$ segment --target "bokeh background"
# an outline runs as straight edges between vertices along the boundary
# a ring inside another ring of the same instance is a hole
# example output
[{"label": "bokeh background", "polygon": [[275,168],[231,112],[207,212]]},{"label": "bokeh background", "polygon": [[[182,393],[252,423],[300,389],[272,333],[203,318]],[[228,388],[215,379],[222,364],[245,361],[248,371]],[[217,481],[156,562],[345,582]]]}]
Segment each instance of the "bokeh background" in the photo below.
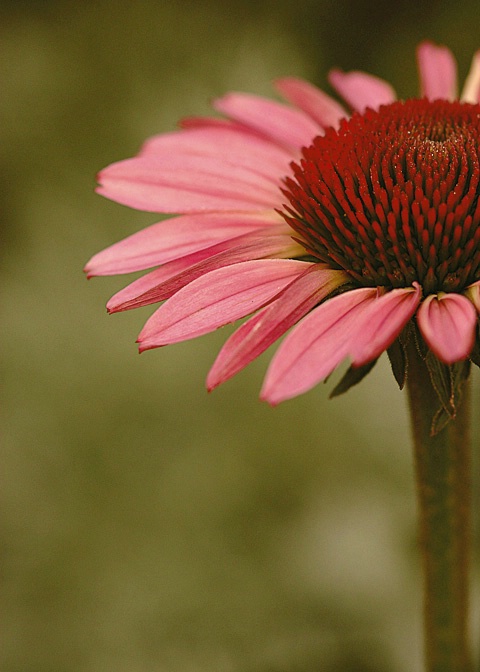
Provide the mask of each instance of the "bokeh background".
[{"label": "bokeh background", "polygon": [[[0,138],[3,253],[2,261],[3,405],[0,505],[3,531],[2,641],[0,667],[6,672],[406,672],[421,670],[421,595],[416,540],[415,502],[405,396],[397,390],[384,357],[365,381],[342,398],[327,400],[332,382],[273,410],[256,399],[271,351],[210,396],[204,390],[204,378],[230,328],[191,342],[137,356],[134,340],[151,309],[107,317],[103,305],[126,282],[118,278],[84,280],[81,267],[94,252],[158,219],[153,215],[132,211],[94,195],[95,173],[106,164],[133,155],[146,136],[173,129],[180,116],[207,113],[210,99],[233,89],[271,95],[270,80],[281,75],[300,75],[329,90],[325,74],[333,66],[364,69],[392,81],[403,98],[417,93],[415,46],[424,37],[449,45],[458,56],[460,76],[464,78],[473,52],[480,46],[478,2],[335,0],[176,0],[87,0],[80,2],[3,0],[0,6]],[[479,371],[474,372],[474,446],[479,449]],[[480,501],[475,450],[476,510]],[[478,586],[478,561],[473,575]]]}]

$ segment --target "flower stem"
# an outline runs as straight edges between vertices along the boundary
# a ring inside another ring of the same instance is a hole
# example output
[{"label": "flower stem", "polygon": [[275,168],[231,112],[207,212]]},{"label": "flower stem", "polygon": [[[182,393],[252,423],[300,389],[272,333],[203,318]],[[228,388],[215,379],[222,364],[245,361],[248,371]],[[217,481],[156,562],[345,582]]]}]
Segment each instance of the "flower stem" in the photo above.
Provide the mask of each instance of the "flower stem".
[{"label": "flower stem", "polygon": [[425,363],[411,337],[408,346],[408,390],[414,443],[419,511],[420,541],[424,586],[424,627],[426,672],[469,672],[473,669],[468,640],[468,599],[471,532],[470,497],[470,441],[469,424],[470,414],[468,382],[464,383],[462,399],[457,408],[456,417],[435,435],[431,435],[432,419],[439,408],[439,399],[433,386]]}]

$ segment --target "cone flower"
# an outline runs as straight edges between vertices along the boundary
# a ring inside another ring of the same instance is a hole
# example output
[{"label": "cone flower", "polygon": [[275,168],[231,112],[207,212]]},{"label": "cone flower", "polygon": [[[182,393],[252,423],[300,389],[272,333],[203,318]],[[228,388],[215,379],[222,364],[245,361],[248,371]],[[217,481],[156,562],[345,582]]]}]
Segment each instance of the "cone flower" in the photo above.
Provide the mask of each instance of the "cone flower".
[{"label": "cone flower", "polygon": [[[111,298],[106,307],[110,313],[163,302],[147,321],[137,340],[142,351],[196,337],[249,316],[226,341],[207,377],[209,390],[235,375],[288,331],[270,363],[261,396],[273,405],[308,391],[347,359],[352,366],[333,393],[340,393],[363,378],[384,351],[388,351],[397,380],[402,387],[408,365],[405,343],[414,338],[434,376],[439,368],[465,379],[470,360],[479,364],[478,325],[480,297],[480,53],[476,54],[460,96],[457,91],[456,61],[448,49],[424,42],[418,49],[420,97],[400,102],[390,84],[366,73],[331,71],[330,82],[345,106],[307,82],[291,77],[274,82],[287,104],[244,93],[230,93],[212,104],[221,116],[184,119],[179,130],[148,139],[136,157],[110,165],[99,173],[98,193],[134,209],[177,215],[155,224],[95,255],[86,266],[88,276],[121,274],[151,269]],[[454,389],[438,395],[443,409],[454,416]]]}]

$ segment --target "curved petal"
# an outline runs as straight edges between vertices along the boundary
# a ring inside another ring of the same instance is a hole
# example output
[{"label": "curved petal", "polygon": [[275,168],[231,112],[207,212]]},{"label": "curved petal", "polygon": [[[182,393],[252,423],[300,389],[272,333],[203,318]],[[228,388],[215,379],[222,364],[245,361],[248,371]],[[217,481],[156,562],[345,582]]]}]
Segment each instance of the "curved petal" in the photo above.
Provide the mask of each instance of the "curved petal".
[{"label": "curved petal", "polygon": [[179,291],[156,311],[146,323],[138,339],[141,351],[193,338],[209,332],[243,317],[263,306],[296,277],[305,271],[306,261],[276,260],[249,261],[218,269],[200,277]]},{"label": "curved petal", "polygon": [[332,70],[329,74],[329,80],[331,84],[350,106],[354,109],[362,113],[368,108],[377,109],[382,105],[390,104],[396,100],[396,93],[389,83],[377,77],[362,72],[354,71],[345,73],[339,70]]},{"label": "curved petal", "polygon": [[267,372],[261,394],[261,398],[274,405],[307,391],[331,373],[347,355],[354,340],[358,335],[358,324],[362,319],[364,312],[377,296],[377,290],[373,288],[363,288],[349,291],[326,301],[306,316],[287,336],[277,351]]},{"label": "curved petal", "polygon": [[361,366],[379,357],[396,339],[415,312],[421,299],[421,289],[417,282],[415,287],[394,289],[379,297],[372,302],[369,309],[365,311],[362,323],[358,328],[358,334],[349,352],[354,366]]},{"label": "curved petal", "polygon": [[302,111],[277,102],[253,95],[241,93],[230,93],[225,96],[214,101],[214,108],[229,117],[259,131],[267,137],[280,144],[299,148],[305,145],[310,145],[315,137],[319,134],[320,130],[317,124]]},{"label": "curved petal", "polygon": [[[163,265],[131,282],[111,297],[106,305],[107,312],[111,314],[124,311],[162,301],[169,297],[167,293],[165,297],[159,288],[188,272],[192,266],[199,264],[212,255],[211,249],[223,248],[223,243],[220,244]],[[150,297],[155,293],[155,298]]]},{"label": "curved petal", "polygon": [[428,42],[424,42],[418,48],[417,55],[420,79],[420,96],[426,97],[430,100],[441,99],[454,100],[457,96],[457,68],[455,60],[452,54],[448,48],[442,46],[438,46]]},{"label": "curved petal", "polygon": [[279,233],[275,235],[268,232],[263,232],[258,234],[248,234],[227,242],[218,244],[199,254],[188,255],[191,263],[172,275],[170,266],[178,267],[177,263],[168,264],[135,281],[113,296],[107,304],[107,309],[109,313],[127,310],[162,301],[169,298],[183,287],[205,274],[217,269],[246,261],[267,258],[293,258],[301,252],[300,246],[293,241],[289,233]]},{"label": "curved petal", "polygon": [[153,155],[145,155],[112,164],[99,173],[98,180],[100,184],[96,192],[120,203],[136,209],[154,212],[179,213],[192,213],[206,211],[247,210],[260,210],[277,207],[279,200],[279,190],[277,185],[269,179],[259,175],[257,171],[233,164],[230,160],[196,155],[180,155],[173,154],[169,159]]},{"label": "curved petal", "polygon": [[275,81],[275,88],[290,102],[310,116],[321,128],[333,127],[338,128],[340,120],[349,116],[343,107],[336,101],[318,88],[303,80],[293,77],[287,77]]},{"label": "curved petal", "polygon": [[480,51],[477,51],[474,55],[472,61],[471,66],[464,85],[460,99],[463,101],[475,104],[480,102]]},{"label": "curved petal", "polygon": [[128,273],[153,267],[186,256],[224,241],[231,240],[249,232],[261,230],[268,225],[275,227],[281,222],[280,216],[273,212],[257,213],[218,213],[189,215],[172,218],[152,225],[116,243],[92,257],[85,267],[87,277]]},{"label": "curved petal", "polygon": [[417,320],[422,334],[427,344],[436,356],[447,365],[467,358],[474,345],[477,323],[477,313],[472,303],[464,296],[452,293],[447,294],[431,295],[424,300],[417,313]]},{"label": "curved petal", "polygon": [[236,374],[262,353],[300,319],[336,288],[350,279],[344,272],[323,268],[318,264],[313,264],[304,274],[297,278],[280,293],[276,299],[242,325],[225,343],[207,377],[207,387],[210,391]]}]

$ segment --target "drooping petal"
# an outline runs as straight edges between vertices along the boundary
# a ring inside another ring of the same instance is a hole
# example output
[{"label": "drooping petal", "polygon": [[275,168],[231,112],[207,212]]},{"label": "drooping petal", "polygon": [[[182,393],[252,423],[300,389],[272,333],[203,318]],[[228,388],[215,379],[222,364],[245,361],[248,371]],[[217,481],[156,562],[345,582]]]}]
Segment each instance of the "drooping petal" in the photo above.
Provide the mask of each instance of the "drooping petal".
[{"label": "drooping petal", "polygon": [[193,338],[209,332],[243,317],[263,306],[296,277],[302,273],[308,266],[307,262],[274,259],[274,260],[249,261],[218,269],[200,277],[179,291],[156,311],[146,323],[138,339],[141,351]]},{"label": "drooping petal", "polygon": [[261,213],[218,213],[187,215],[166,220],[150,226],[118,242],[94,256],[85,267],[88,277],[95,276],[128,273],[153,267],[186,256],[224,241],[230,240],[252,231],[258,231],[268,225],[278,226],[281,219],[275,212]]},{"label": "drooping petal", "polygon": [[278,186],[270,179],[264,178],[254,170],[236,165],[226,158],[222,161],[216,158],[193,155],[179,155],[173,154],[169,159],[153,155],[145,155],[112,164],[103,170],[98,176],[99,186],[96,192],[115,201],[136,209],[154,212],[179,213],[195,213],[205,211],[250,210],[262,210],[266,208],[275,208],[278,204]]},{"label": "drooping petal", "polygon": [[415,312],[421,299],[421,287],[416,283],[416,287],[395,289],[390,291],[374,300],[365,312],[362,322],[358,327],[358,333],[349,352],[352,360],[352,364],[359,367],[379,357],[396,339]]},{"label": "drooping petal", "polygon": [[477,51],[474,55],[472,61],[471,66],[464,85],[460,99],[463,101],[475,104],[480,102],[480,51]]},{"label": "drooping petal", "polygon": [[306,316],[287,336],[277,351],[268,370],[261,393],[263,399],[274,405],[307,391],[331,373],[347,355],[355,338],[358,334],[357,326],[365,310],[377,296],[377,288],[362,288],[349,291],[326,301]]},{"label": "drooping petal", "polygon": [[318,88],[303,80],[293,77],[288,77],[277,80],[275,83],[276,88],[287,100],[302,110],[307,114],[322,128],[332,127],[338,128],[340,120],[349,116],[343,107],[336,101]]},{"label": "drooping petal", "polygon": [[225,343],[207,377],[207,387],[210,391],[236,374],[262,353],[300,319],[337,287],[350,279],[344,272],[325,268],[319,264],[314,264],[306,270],[304,274],[297,278],[280,293],[273,301],[242,325]]},{"label": "drooping petal", "polygon": [[208,248],[165,264],[132,282],[125,287],[110,298],[106,305],[107,311],[111,313],[119,312],[146,305],[162,300],[163,299],[148,300],[150,295],[158,288],[170,282],[172,279],[180,277],[193,266],[200,263],[204,260],[210,258],[213,253],[212,249],[223,249],[224,243],[220,243],[212,248]]},{"label": "drooping petal", "polygon": [[344,72],[337,70],[332,70],[329,74],[329,80],[331,84],[344,99],[353,109],[362,113],[368,108],[377,109],[382,105],[390,104],[396,100],[396,93],[389,83],[377,77],[359,71]]},{"label": "drooping petal", "polygon": [[274,235],[264,229],[262,233],[250,234],[216,245],[200,254],[196,253],[182,260],[191,259],[191,263],[187,266],[183,266],[177,273],[171,273],[168,267],[173,266],[178,267],[175,261],[135,281],[112,297],[107,304],[107,309],[109,313],[127,310],[162,301],[169,298],[183,287],[205,274],[217,269],[246,261],[265,258],[292,258],[302,252],[299,245],[293,241],[289,233],[280,233]]},{"label": "drooping petal", "polygon": [[313,120],[302,111],[277,102],[253,95],[241,93],[230,93],[225,96],[214,101],[214,108],[233,119],[253,128],[279,144],[299,148],[305,145],[310,145],[314,137],[319,134],[320,128]]},{"label": "drooping petal", "polygon": [[424,42],[418,48],[417,52],[420,80],[420,93],[421,97],[426,97],[430,100],[442,99],[453,100],[457,97],[457,68],[455,59],[449,49],[445,47],[435,45],[429,42]]},{"label": "drooping petal", "polygon": [[443,363],[450,364],[462,360],[468,357],[474,345],[477,323],[477,313],[472,303],[464,296],[453,293],[430,295],[424,300],[417,313],[418,324],[425,341],[432,351]]}]

